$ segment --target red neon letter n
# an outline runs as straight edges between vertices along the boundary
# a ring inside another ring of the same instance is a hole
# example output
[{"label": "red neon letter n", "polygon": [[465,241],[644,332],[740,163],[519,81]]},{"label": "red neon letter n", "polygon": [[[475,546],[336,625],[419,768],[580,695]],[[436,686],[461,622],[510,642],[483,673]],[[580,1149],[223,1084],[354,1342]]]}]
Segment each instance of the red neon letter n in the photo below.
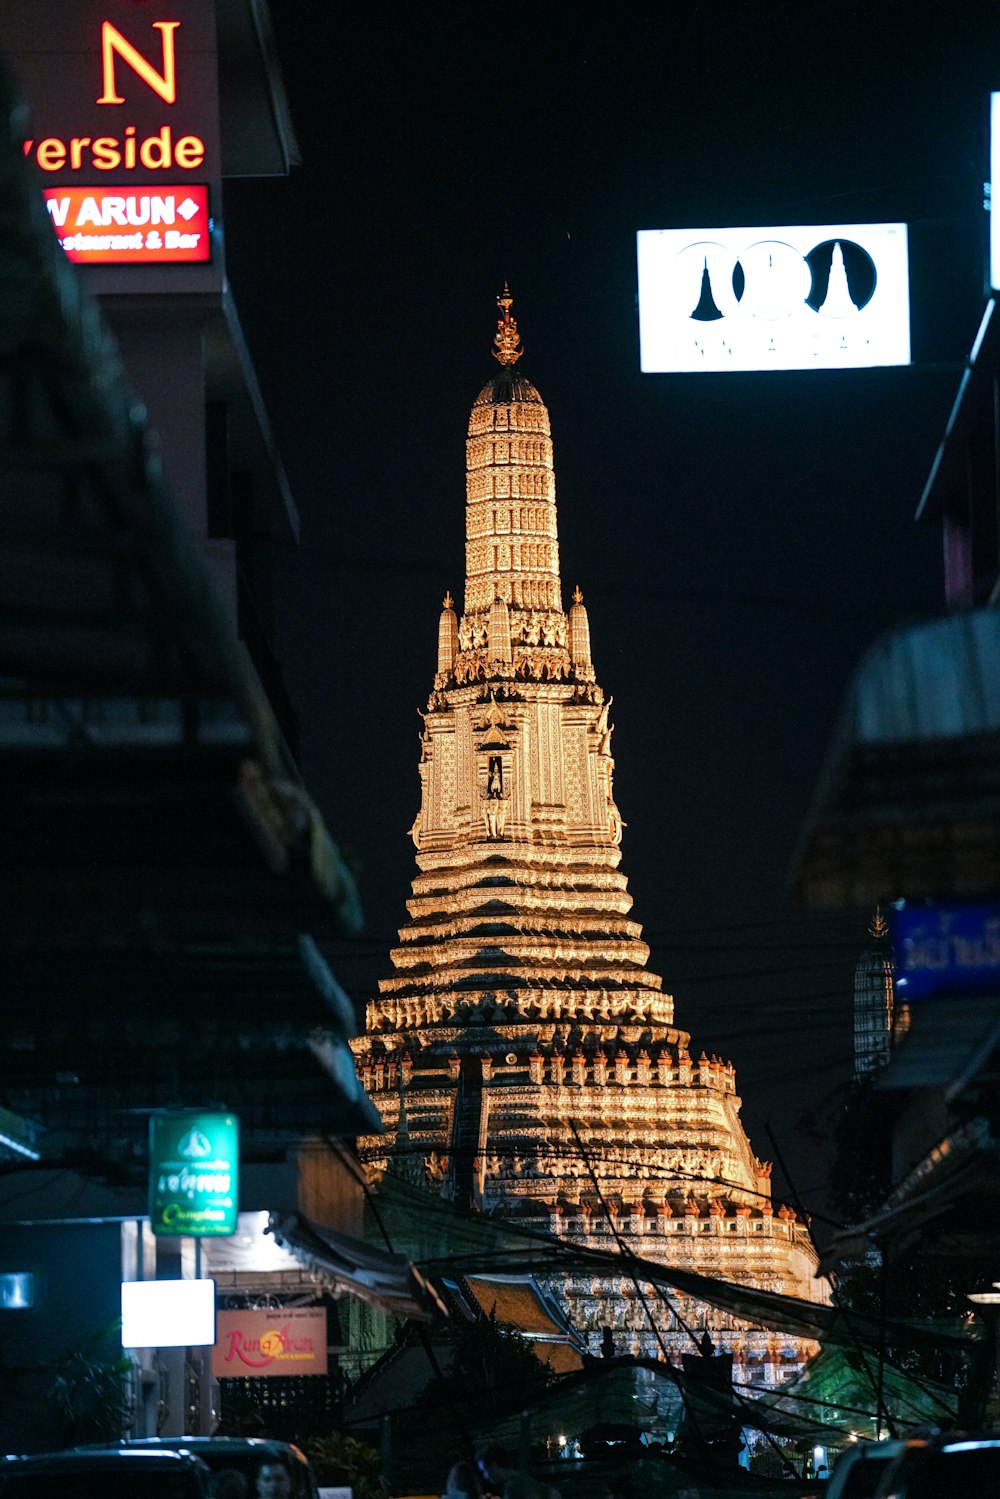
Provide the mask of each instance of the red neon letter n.
[{"label": "red neon letter n", "polygon": [[176,21],[158,21],[151,24],[162,33],[163,73],[159,75],[151,65],[122,35],[109,21],[102,23],[102,70],[103,92],[96,102],[100,104],[121,104],[126,101],[116,93],[115,52],[130,66],[143,82],[168,104],[174,104],[176,97],[175,56],[174,33],[180,23]]}]

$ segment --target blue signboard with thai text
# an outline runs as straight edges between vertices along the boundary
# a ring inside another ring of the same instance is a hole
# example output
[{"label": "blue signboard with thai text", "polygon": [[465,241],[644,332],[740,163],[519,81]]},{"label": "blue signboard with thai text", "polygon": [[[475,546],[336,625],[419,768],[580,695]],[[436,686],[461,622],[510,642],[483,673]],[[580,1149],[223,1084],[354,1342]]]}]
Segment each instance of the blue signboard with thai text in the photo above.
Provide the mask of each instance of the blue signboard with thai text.
[{"label": "blue signboard with thai text", "polygon": [[895,981],[899,999],[907,1003],[932,998],[990,993],[1000,995],[1000,906],[987,904],[952,904],[944,905],[904,905],[895,913],[893,924],[896,976]]}]

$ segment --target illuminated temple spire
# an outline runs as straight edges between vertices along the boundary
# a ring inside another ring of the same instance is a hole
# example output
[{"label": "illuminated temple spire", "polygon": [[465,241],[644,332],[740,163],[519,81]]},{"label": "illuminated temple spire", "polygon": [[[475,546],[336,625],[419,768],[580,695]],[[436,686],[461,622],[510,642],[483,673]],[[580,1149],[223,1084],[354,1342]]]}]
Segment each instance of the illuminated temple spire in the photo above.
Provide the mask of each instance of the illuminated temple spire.
[{"label": "illuminated temple spire", "polygon": [[458,626],[450,591],[444,596],[439,624],[438,651],[438,675],[449,673],[454,663],[458,647]]},{"label": "illuminated temple spire", "polygon": [[854,1075],[856,1079],[871,1075],[888,1062],[895,1025],[894,965],[889,926],[878,905],[868,926],[869,940],[855,967],[854,982]]},{"label": "illuminated temple spire", "polygon": [[578,585],[574,590],[572,604],[569,612],[568,629],[568,642],[571,664],[578,670],[588,671],[592,669],[589,622],[581,591]]},{"label": "illuminated temple spire", "polygon": [[[504,313],[497,325],[494,355],[502,367],[477,397],[470,420],[467,443],[466,570],[465,614],[476,621],[499,597],[511,608],[514,639],[525,622],[518,611],[555,611],[562,619],[552,446],[548,413],[535,386],[512,368],[521,354],[516,321],[510,316],[511,298],[506,284],[498,303]],[[554,627],[555,613],[548,620]]]},{"label": "illuminated temple spire", "polygon": [[495,347],[493,357],[503,365],[510,366],[517,362],[523,352],[518,346],[520,341],[518,333],[516,320],[511,317],[510,309],[514,301],[505,280],[503,292],[497,299],[497,304],[502,313],[497,325],[497,331],[493,340]]},{"label": "illuminated temple spire", "polygon": [[[649,955],[620,864],[624,823],[615,801],[611,703],[596,680],[587,610],[577,586],[568,615],[562,610],[550,417],[537,389],[514,367],[521,351],[506,285],[493,350],[500,366],[472,403],[467,442],[465,610],[457,620],[448,594],[439,618],[437,664],[420,740],[420,804],[412,829],[418,867],[389,975],[366,1010],[366,1033],[354,1043],[361,1075],[383,1115],[386,1135],[358,1142],[376,1181],[402,1152],[421,1164],[425,1186],[458,1202],[608,1248],[611,1220],[637,1254],[809,1298],[815,1258],[806,1229],[789,1209],[771,1211],[769,1167],[755,1158],[741,1123],[733,1067],[715,1058],[692,1059],[688,1034],[675,1026],[673,1000],[648,966]],[[594,1353],[611,1324],[623,1349],[655,1356],[660,1350],[625,1277],[561,1276],[557,1293]],[[723,1319],[713,1324],[713,1340],[763,1361],[768,1336]],[[675,1327],[665,1336],[678,1351],[684,1336]],[[405,1109],[398,1088],[406,1069]]]}]

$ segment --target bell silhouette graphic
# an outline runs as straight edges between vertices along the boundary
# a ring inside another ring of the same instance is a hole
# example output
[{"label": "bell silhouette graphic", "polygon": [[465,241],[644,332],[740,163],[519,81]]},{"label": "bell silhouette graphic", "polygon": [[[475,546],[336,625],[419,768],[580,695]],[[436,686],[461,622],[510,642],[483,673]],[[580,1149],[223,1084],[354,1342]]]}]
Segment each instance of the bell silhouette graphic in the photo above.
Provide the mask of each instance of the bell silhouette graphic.
[{"label": "bell silhouette graphic", "polygon": [[705,322],[721,319],[724,315],[718,308],[714,299],[707,262],[707,257],[705,257],[701,284],[700,297],[697,305],[690,315],[692,319]]}]

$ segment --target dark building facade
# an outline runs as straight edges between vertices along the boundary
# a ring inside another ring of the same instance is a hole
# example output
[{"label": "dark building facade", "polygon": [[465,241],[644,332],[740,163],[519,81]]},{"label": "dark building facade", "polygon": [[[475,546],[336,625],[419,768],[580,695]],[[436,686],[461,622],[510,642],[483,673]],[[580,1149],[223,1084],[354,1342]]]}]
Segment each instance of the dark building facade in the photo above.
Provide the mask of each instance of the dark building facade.
[{"label": "dark building facade", "polygon": [[[179,5],[168,22],[137,6],[9,6],[0,23],[0,39],[35,113],[2,87],[0,318],[0,802],[6,830],[0,861],[5,920],[0,939],[0,1300],[3,1446],[10,1451],[60,1440],[51,1394],[69,1370],[104,1380],[113,1408],[102,1436],[211,1428],[219,1399],[204,1349],[115,1350],[121,1281],[215,1278],[220,1304],[324,1305],[351,1280],[350,1257],[301,1249],[313,1229],[349,1235],[360,1223],[361,1181],[341,1140],[380,1126],[352,1067],[353,1011],[311,936],[357,930],[360,914],[355,885],[297,771],[278,679],[247,619],[267,613],[253,573],[253,537],[277,525],[294,537],[295,520],[224,279],[219,188],[230,138],[238,169],[283,169],[293,152],[261,4]],[[151,1234],[147,1197],[149,1117],[162,1111],[218,1109],[240,1117],[242,1182],[238,1233],[208,1248]],[[208,259],[71,265],[58,218],[74,213],[101,243],[167,233],[132,221],[183,209],[177,243],[205,234]],[[193,180],[153,181],[169,145],[174,174],[183,140]],[[269,1216],[286,1226],[282,1251],[266,1232]],[[129,142],[148,162],[133,183]],[[407,1286],[406,1265],[391,1264],[383,1277]],[[122,161],[101,177],[97,149]]]}]

